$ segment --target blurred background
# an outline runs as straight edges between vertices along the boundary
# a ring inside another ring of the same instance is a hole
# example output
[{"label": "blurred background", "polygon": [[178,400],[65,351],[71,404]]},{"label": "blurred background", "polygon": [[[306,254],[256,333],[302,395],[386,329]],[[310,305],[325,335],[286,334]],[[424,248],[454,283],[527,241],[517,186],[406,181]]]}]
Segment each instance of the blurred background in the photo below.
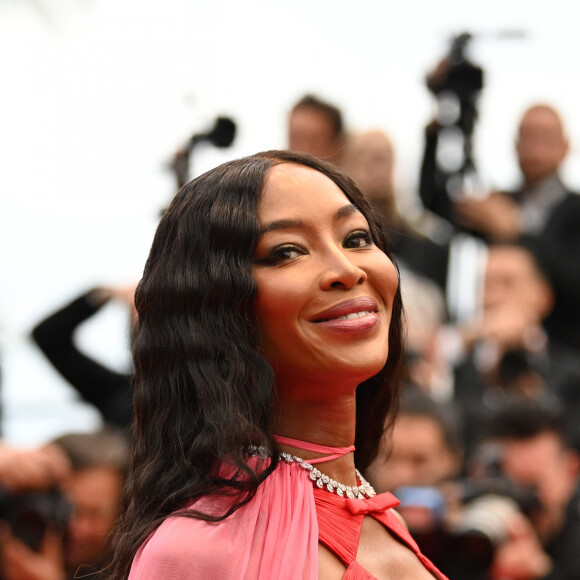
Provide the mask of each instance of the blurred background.
[{"label": "blurred background", "polygon": [[[263,0],[195,2],[180,0],[157,2],[101,0],[0,0],[0,56],[3,84],[0,94],[1,205],[0,210],[0,358],[4,440],[18,444],[38,444],[70,430],[91,430],[100,424],[99,414],[79,398],[32,343],[29,332],[40,319],[94,285],[127,285],[138,281],[161,210],[175,193],[175,179],[168,167],[173,155],[192,135],[211,129],[217,115],[234,119],[237,129],[233,146],[221,149],[202,143],[191,160],[190,174],[196,175],[225,160],[266,149],[286,147],[288,111],[304,93],[313,93],[341,107],[348,131],[385,130],[394,142],[397,158],[395,180],[405,212],[416,206],[424,127],[433,115],[435,102],[424,81],[427,73],[448,50],[452,37],[470,31],[469,57],[486,71],[479,103],[479,119],[474,135],[474,152],[482,181],[489,188],[513,188],[519,176],[513,146],[518,120],[529,103],[546,100],[562,112],[572,145],[561,175],[572,189],[580,187],[580,111],[577,106],[579,81],[575,71],[576,26],[567,2],[556,0],[531,10],[528,2],[490,0],[483,5],[451,0],[429,3],[413,0],[396,4],[367,0],[295,1],[284,4]],[[78,335],[79,344],[111,368],[127,369],[127,309],[110,303]]]}]

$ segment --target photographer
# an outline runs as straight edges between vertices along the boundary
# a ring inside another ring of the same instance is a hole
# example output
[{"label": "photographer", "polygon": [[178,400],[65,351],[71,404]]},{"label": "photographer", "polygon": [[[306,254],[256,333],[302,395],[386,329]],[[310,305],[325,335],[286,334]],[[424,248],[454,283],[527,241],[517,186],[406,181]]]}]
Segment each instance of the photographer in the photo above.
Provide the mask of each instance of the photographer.
[{"label": "photographer", "polygon": [[[71,475],[72,468],[68,457],[61,448],[53,444],[37,448],[26,449],[16,448],[2,444],[0,450],[0,576],[1,580],[64,579],[62,546],[64,529],[62,520],[68,516],[68,505],[57,490]],[[20,573],[12,574],[13,562],[17,562]],[[24,542],[35,545],[38,552],[32,552]],[[44,525],[49,516],[53,521],[50,527]]]},{"label": "photographer", "polygon": [[[522,177],[522,185],[514,192],[477,192],[477,179],[473,155],[472,136],[477,115],[476,104],[483,82],[482,71],[466,58],[464,52],[470,36],[462,35],[455,39],[450,53],[427,78],[428,89],[440,100],[440,118],[427,126],[424,156],[421,169],[420,194],[424,206],[451,224],[456,230],[470,233],[486,241],[525,241],[546,273],[554,290],[554,308],[545,324],[551,339],[576,350],[580,349],[580,309],[577,298],[580,288],[580,269],[574,267],[580,250],[580,196],[568,190],[560,179],[559,172],[568,152],[569,147],[561,117],[553,107],[545,104],[534,105],[525,112],[519,125],[516,150]],[[453,168],[446,167],[440,158],[445,137],[463,142],[463,161]],[[450,99],[455,99],[459,112],[456,119],[445,119]]]},{"label": "photographer", "polygon": [[[38,516],[32,521],[29,517],[24,523],[34,523],[35,543],[28,541],[29,534],[17,534],[14,521],[3,526],[1,546],[2,580],[71,580],[77,573],[84,578],[99,578],[99,570],[109,545],[109,535],[118,515],[121,491],[128,464],[128,450],[126,438],[116,431],[103,430],[95,433],[65,435],[55,440],[49,447],[64,457],[69,467],[68,474],[59,481],[61,494],[51,494],[55,508],[49,512],[38,510]],[[45,498],[34,497],[38,508],[46,504],[49,488],[40,488],[46,491]],[[44,517],[41,528],[42,536],[38,536],[39,520]]]},{"label": "photographer", "polygon": [[383,491],[390,489],[401,502],[398,511],[404,518],[412,535],[423,551],[453,580],[539,580],[549,571],[551,564],[526,513],[531,505],[535,505],[535,498],[525,489],[520,490],[497,471],[495,454],[486,450],[478,457],[479,469],[467,478],[460,478],[462,453],[458,419],[447,405],[441,405],[413,387],[407,387],[402,400],[401,410],[390,443],[385,440],[377,459],[368,470],[367,474],[374,487]]},{"label": "photographer", "polygon": [[574,351],[552,341],[545,329],[544,323],[553,308],[554,294],[551,284],[531,252],[521,244],[498,244],[489,245],[483,273],[481,310],[478,315],[460,325],[446,328],[439,336],[439,346],[455,364],[454,400],[459,403],[465,416],[466,435],[469,448],[478,437],[481,423],[507,400],[514,398],[538,398],[547,395],[563,399],[571,410],[580,407],[577,385],[580,380],[580,364]]},{"label": "photographer", "polygon": [[501,469],[503,474],[517,485],[524,485],[535,489],[540,505],[530,516],[530,520],[553,564],[552,570],[544,576],[545,580],[571,580],[580,578],[580,498],[579,489],[580,457],[577,450],[571,446],[567,429],[568,419],[559,407],[538,402],[528,402],[510,405],[496,415],[490,423],[487,441],[497,444],[501,447]]},{"label": "photographer", "polygon": [[580,196],[569,191],[560,180],[558,171],[568,152],[568,144],[560,117],[552,107],[545,105],[535,105],[525,112],[520,123],[516,147],[523,180],[522,188],[512,193],[494,193],[483,199],[466,199],[456,204],[457,218],[459,224],[479,232],[488,239],[525,240],[546,272],[554,288],[555,302],[553,311],[546,323],[551,339],[580,350],[579,322],[580,318],[577,297],[580,290],[580,270],[576,267],[580,245]]}]

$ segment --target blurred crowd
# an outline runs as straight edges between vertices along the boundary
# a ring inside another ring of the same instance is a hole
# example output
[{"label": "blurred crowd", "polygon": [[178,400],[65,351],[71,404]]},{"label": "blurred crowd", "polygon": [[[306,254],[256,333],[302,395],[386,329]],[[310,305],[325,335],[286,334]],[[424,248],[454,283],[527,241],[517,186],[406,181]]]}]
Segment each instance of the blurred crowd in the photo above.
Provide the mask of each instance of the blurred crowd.
[{"label": "blurred crowd", "polygon": [[[378,492],[391,491],[402,501],[399,509],[422,550],[453,580],[562,580],[580,578],[580,422],[580,322],[580,195],[569,191],[558,175],[570,145],[559,113],[546,103],[523,110],[514,147],[521,171],[521,186],[515,191],[484,191],[473,187],[473,176],[440,166],[439,151],[447,126],[439,117],[427,125],[418,199],[411,213],[399,197],[394,181],[395,145],[384,131],[348,132],[340,109],[310,94],[294,104],[288,116],[288,148],[310,153],[342,168],[375,206],[399,269],[406,317],[408,368],[400,415],[366,476]],[[38,347],[83,400],[99,410],[105,427],[93,433],[70,433],[34,450],[0,445],[0,580],[59,580],[75,577],[98,578],[119,507],[120,495],[129,462],[128,435],[131,419],[130,376],[105,367],[75,345],[75,332],[111,300],[121,301],[135,321],[133,288],[93,288],[39,322],[30,334]],[[179,150],[174,167],[178,183],[184,183],[189,151]]]},{"label": "blurred crowd", "polygon": [[[542,102],[524,111],[518,125],[515,151],[521,172],[521,187],[515,191],[484,191],[474,187],[474,160],[455,172],[441,167],[437,150],[448,127],[437,118],[427,125],[419,189],[422,211],[404,216],[394,183],[394,146],[388,135],[378,130],[346,136],[332,106],[307,97],[297,104],[290,117],[290,146],[331,160],[344,169],[379,211],[399,268],[407,323],[407,376],[400,414],[393,433],[385,437],[383,449],[366,476],[379,492],[392,491],[401,502],[400,510],[422,550],[453,580],[500,579],[504,580],[561,579],[580,578],[580,428],[577,418],[580,407],[580,305],[576,299],[580,285],[580,195],[568,190],[558,174],[570,147],[563,122],[556,109]],[[306,123],[318,111],[318,123]]]}]

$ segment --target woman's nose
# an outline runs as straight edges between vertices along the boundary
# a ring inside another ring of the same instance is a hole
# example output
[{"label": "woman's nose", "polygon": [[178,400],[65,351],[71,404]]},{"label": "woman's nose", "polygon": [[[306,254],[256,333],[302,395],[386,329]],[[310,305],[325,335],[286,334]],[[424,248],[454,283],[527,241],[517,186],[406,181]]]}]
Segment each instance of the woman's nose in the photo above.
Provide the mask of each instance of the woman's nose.
[{"label": "woman's nose", "polygon": [[320,276],[320,285],[322,289],[327,290],[335,288],[340,289],[349,289],[366,281],[367,277],[366,271],[353,263],[351,258],[345,250],[341,248],[336,250],[329,252],[322,258],[323,270]]}]

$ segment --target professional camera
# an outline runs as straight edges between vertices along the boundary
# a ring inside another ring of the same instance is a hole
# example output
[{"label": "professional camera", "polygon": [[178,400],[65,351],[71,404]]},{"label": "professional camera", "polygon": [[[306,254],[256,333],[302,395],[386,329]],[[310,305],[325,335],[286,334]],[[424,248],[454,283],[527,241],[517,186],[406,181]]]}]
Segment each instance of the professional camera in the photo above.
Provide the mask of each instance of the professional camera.
[{"label": "professional camera", "polygon": [[426,83],[429,90],[436,96],[446,91],[454,94],[463,102],[471,101],[476,94],[483,88],[483,70],[468,59],[466,55],[466,49],[473,36],[468,33],[462,33],[452,40],[450,51],[440,63],[436,70],[427,77]]},{"label": "professional camera", "polygon": [[455,580],[484,580],[493,561],[497,548],[508,539],[508,524],[516,512],[529,517],[540,505],[534,489],[517,485],[502,475],[500,470],[501,446],[495,445],[482,446],[477,458],[474,477],[451,482],[441,488],[406,487],[395,490],[394,494],[401,502],[400,510],[408,525],[411,533],[425,555],[429,557],[442,571]]},{"label": "professional camera", "polygon": [[29,492],[18,494],[11,494],[5,489],[0,487],[0,520],[6,521],[10,526],[12,534],[23,542],[34,551],[38,551],[48,528],[63,532],[65,531],[69,520],[72,514],[72,506],[57,488],[38,492]]},{"label": "professional camera", "polygon": [[[427,75],[426,84],[431,93],[437,98],[438,106],[437,122],[429,124],[428,132],[437,134],[437,145],[433,153],[435,166],[430,171],[436,171],[435,181],[445,184],[448,195],[455,196],[469,187],[470,180],[474,180],[476,172],[474,163],[472,138],[477,117],[477,98],[484,85],[484,76],[482,68],[472,63],[465,54],[472,37],[470,33],[462,33],[452,39],[450,50],[439,62],[433,71]],[[421,187],[424,191],[429,182],[424,175]],[[429,172],[429,180],[434,178]]]}]

